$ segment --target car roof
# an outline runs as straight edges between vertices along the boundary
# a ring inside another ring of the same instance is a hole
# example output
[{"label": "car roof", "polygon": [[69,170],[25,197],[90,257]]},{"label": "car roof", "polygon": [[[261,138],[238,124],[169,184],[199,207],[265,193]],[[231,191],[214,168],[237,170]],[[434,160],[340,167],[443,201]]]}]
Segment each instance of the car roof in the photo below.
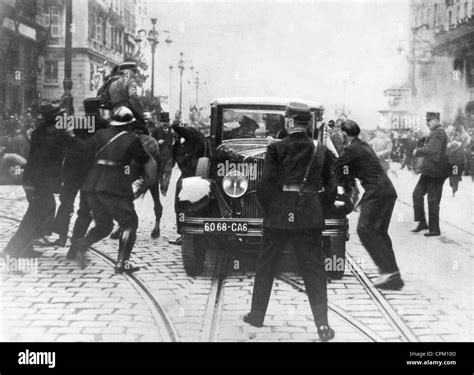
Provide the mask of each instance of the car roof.
[{"label": "car roof", "polygon": [[321,110],[325,108],[321,104],[317,102],[299,98],[273,97],[225,97],[223,98],[218,98],[214,99],[211,103],[213,105],[266,105],[285,106],[291,102],[295,102],[302,103],[307,105],[313,109],[319,109]]}]

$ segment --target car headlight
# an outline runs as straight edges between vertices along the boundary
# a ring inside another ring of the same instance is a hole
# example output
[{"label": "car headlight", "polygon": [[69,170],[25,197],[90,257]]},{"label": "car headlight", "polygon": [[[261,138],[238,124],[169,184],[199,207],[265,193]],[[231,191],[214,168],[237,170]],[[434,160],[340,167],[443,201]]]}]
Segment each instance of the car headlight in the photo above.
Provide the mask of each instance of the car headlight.
[{"label": "car headlight", "polygon": [[227,174],[223,179],[222,184],[224,192],[229,196],[233,198],[237,198],[244,195],[248,188],[248,180],[245,175],[240,172],[236,171],[232,171]]}]

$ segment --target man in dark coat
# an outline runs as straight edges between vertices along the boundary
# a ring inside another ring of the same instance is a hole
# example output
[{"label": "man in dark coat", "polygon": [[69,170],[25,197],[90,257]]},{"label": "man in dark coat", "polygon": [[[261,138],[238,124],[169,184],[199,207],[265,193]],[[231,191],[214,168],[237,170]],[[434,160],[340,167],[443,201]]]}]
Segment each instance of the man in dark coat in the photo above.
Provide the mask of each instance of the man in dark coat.
[{"label": "man in dark coat", "polygon": [[[181,173],[176,185],[175,200],[175,209],[177,221],[177,231],[179,235],[181,235],[182,215],[178,203],[178,196],[181,189],[182,179],[194,176],[198,160],[200,157],[204,156],[205,148],[205,138],[195,127],[181,126],[179,122],[176,120],[172,127],[177,136],[177,139],[173,147],[174,158],[177,163]],[[182,240],[180,236],[174,241],[169,241],[170,244],[181,245]]]},{"label": "man in dark coat", "polygon": [[160,123],[162,124],[152,131],[151,135],[158,143],[160,147],[160,167],[159,182],[161,194],[166,197],[169,186],[172,170],[174,166],[173,146],[175,139],[173,132],[170,126],[170,120],[168,111],[161,113]]},{"label": "man in dark coat", "polygon": [[[55,245],[64,247],[66,243],[69,226],[71,217],[74,210],[74,203],[76,196],[83,184],[92,166],[93,159],[93,155],[85,153],[80,145],[73,143],[66,153],[63,165],[63,182],[60,194],[60,203],[53,225],[53,232],[57,233],[60,237],[55,241]],[[84,100],[84,104],[85,114],[83,123],[84,129],[74,128],[74,134],[85,141],[92,136],[95,131],[102,129],[106,127],[106,121],[100,117],[100,98],[89,98]],[[88,128],[84,127],[88,124]]]},{"label": "man in dark coat", "polygon": [[279,257],[287,246],[292,246],[303,277],[314,319],[321,340],[326,341],[334,338],[334,331],[328,326],[327,304],[326,273],[324,267],[324,255],[322,243],[322,234],[325,224],[324,216],[318,192],[324,188],[331,192],[332,202],[334,202],[336,192],[330,155],[326,147],[308,137],[306,131],[311,119],[310,107],[300,103],[290,103],[287,108],[285,117],[289,120],[288,136],[280,142],[273,142],[268,146],[262,176],[257,189],[259,200],[264,209],[262,242],[253,291],[251,311],[244,317],[244,321],[257,327],[262,327],[266,312]]},{"label": "man in dark coat", "polygon": [[336,168],[344,175],[349,175],[360,180],[365,192],[360,202],[360,214],[357,231],[363,245],[367,250],[382,274],[374,283],[376,287],[383,289],[400,289],[404,286],[395,257],[388,229],[397,197],[395,189],[383,168],[379,159],[370,145],[358,138],[360,131],[358,124],[351,120],[345,120],[342,125],[342,132],[344,136],[346,145],[342,154],[336,163]]},{"label": "man in dark coat", "polygon": [[[423,147],[415,149],[414,154],[415,157],[423,157],[423,161],[421,167],[421,176],[413,192],[414,220],[418,222],[417,227],[412,232],[419,232],[423,230],[429,229],[425,236],[440,236],[439,217],[439,206],[442,195],[443,185],[450,173],[450,168],[446,153],[448,139],[446,134],[440,123],[440,114],[436,112],[428,112],[426,116],[427,123],[431,132]],[[424,196],[428,193],[428,203],[429,225],[427,225],[424,209]]]},{"label": "man in dark coat", "polygon": [[85,254],[88,247],[109,235],[113,228],[113,220],[116,220],[123,229],[121,237],[117,261],[115,268],[116,273],[131,272],[136,270],[129,266],[128,262],[135,242],[138,220],[133,203],[134,198],[130,178],[127,172],[130,168],[130,164],[133,160],[139,164],[145,165],[150,159],[137,136],[128,132],[128,128],[135,120],[131,111],[125,107],[121,107],[115,110],[109,128],[98,131],[93,137],[86,142],[81,142],[94,153],[95,157],[93,167],[86,180],[82,190],[87,196],[88,204],[92,211],[96,226],[90,230],[84,238],[78,240],[78,258],[80,266],[85,267],[86,263]]},{"label": "man in dark coat", "polygon": [[23,177],[23,184],[29,204],[28,208],[17,231],[6,246],[4,254],[16,257],[36,257],[42,254],[33,250],[33,241],[49,233],[48,225],[54,216],[56,206],[54,196],[60,189],[62,164],[66,147],[72,142],[63,130],[57,129],[56,124],[56,117],[61,116],[64,112],[56,102],[44,101],[41,106],[37,127],[32,133],[29,154]]}]

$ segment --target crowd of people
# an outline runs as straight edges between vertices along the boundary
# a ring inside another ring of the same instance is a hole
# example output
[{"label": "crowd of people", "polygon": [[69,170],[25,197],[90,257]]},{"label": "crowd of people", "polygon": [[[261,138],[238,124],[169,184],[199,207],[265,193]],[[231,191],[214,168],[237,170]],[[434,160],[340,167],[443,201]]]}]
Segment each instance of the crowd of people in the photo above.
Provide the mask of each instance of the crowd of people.
[{"label": "crowd of people", "polygon": [[[116,268],[116,273],[133,272],[137,269],[128,264],[135,241],[138,219],[132,202],[149,191],[153,197],[156,222],[151,235],[154,239],[160,237],[160,222],[163,210],[159,195],[167,196],[172,170],[176,162],[182,173],[181,179],[193,174],[197,158],[204,153],[204,136],[194,127],[185,127],[178,118],[172,125],[168,113],[162,111],[157,119],[141,107],[135,79],[136,67],[130,63],[123,63],[115,68],[96,97],[83,100],[85,117],[91,119],[94,127],[90,129],[58,126],[58,117],[67,116],[59,101],[44,100],[39,107],[37,116],[27,125],[18,122],[11,126],[2,156],[6,165],[15,165],[15,172],[23,186],[29,206],[18,229],[6,246],[2,254],[12,257],[39,257],[43,254],[36,249],[46,245],[66,246],[75,201],[80,191],[79,208],[72,232],[71,243],[67,256],[71,260],[76,259],[83,268],[87,266],[87,251],[90,246],[111,234],[115,220],[118,226],[111,236],[120,240]],[[25,137],[21,148],[16,134],[17,130]],[[56,211],[55,194],[59,194],[60,205]],[[93,218],[96,225],[89,230]],[[106,113],[113,113],[108,119]]]},{"label": "crowd of people", "polygon": [[[323,205],[334,204],[337,194],[337,178],[344,180],[347,173],[350,205],[360,212],[357,231],[361,241],[381,273],[373,284],[380,289],[399,290],[404,286],[388,230],[397,197],[396,191],[389,177],[392,161],[398,162],[421,176],[413,192],[414,217],[418,225],[412,232],[426,231],[425,236],[440,236],[439,209],[444,181],[449,177],[454,194],[464,173],[472,173],[472,136],[461,127],[444,129],[440,122],[440,112],[427,112],[425,120],[431,134],[424,137],[408,129],[397,136],[379,128],[371,132],[362,130],[356,122],[348,119],[327,122],[319,139],[327,138],[328,142],[318,142],[318,129],[310,129],[311,110],[303,103],[289,103],[284,116],[280,116],[275,123],[266,117],[268,146],[262,176],[257,187],[258,198],[264,210],[262,243],[254,287],[251,310],[243,319],[248,323],[261,328],[266,313],[277,260],[286,245],[293,245],[302,273],[319,336],[324,341],[332,339],[335,333],[329,325],[327,317],[327,296],[322,234],[325,225]],[[75,201],[79,193],[79,207],[73,227],[67,259],[76,260],[83,269],[88,264],[87,253],[89,247],[111,234],[119,242],[115,273],[131,273],[139,270],[130,263],[139,222],[133,202],[150,190],[154,203],[155,223],[151,238],[160,238],[160,223],[163,212],[160,196],[167,197],[172,169],[176,163],[181,173],[176,185],[175,202],[176,224],[179,237],[170,243],[178,245],[182,244],[179,196],[185,178],[194,176],[198,159],[206,154],[205,129],[185,125],[178,118],[171,124],[169,113],[164,112],[155,118],[141,106],[134,77],[136,66],[132,63],[122,63],[113,70],[96,97],[83,100],[85,116],[93,119],[94,129],[58,127],[57,117],[67,116],[59,101],[43,101],[35,118],[31,112],[24,118],[9,117],[2,153],[2,171],[21,179],[28,203],[28,208],[17,230],[2,252],[3,257],[41,257],[40,246],[66,246]],[[228,137],[253,136],[258,125],[245,115]],[[361,200],[355,179],[359,180],[364,190]],[[428,220],[424,211],[424,195],[428,200]],[[56,211],[55,194],[59,194],[60,205]],[[109,119],[104,116],[104,108],[113,113]],[[282,125],[282,118],[286,129],[271,125]],[[113,232],[114,222],[119,226]]]}]

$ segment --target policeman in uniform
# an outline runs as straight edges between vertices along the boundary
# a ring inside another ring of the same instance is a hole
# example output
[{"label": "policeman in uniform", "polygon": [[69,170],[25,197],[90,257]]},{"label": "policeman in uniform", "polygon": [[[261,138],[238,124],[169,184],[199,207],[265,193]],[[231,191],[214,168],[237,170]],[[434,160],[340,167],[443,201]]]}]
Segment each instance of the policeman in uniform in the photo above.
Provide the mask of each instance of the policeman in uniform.
[{"label": "policeman in uniform", "polygon": [[123,230],[120,240],[119,252],[115,269],[116,273],[131,272],[137,270],[128,266],[128,261],[135,242],[138,220],[133,203],[134,198],[130,178],[127,172],[132,161],[142,165],[146,164],[150,158],[144,149],[138,137],[128,132],[129,126],[134,123],[135,119],[132,112],[126,107],[121,107],[115,110],[109,128],[99,131],[83,145],[95,154],[94,164],[90,173],[87,178],[82,190],[86,195],[87,202],[92,211],[96,226],[90,230],[85,237],[77,241],[78,251],[78,262],[84,268],[86,264],[85,254],[88,247],[109,235],[113,228],[113,220],[117,221]]},{"label": "policeman in uniform", "polygon": [[144,111],[138,93],[136,78],[135,77],[138,71],[135,62],[126,62],[119,65],[118,71],[121,76],[110,84],[108,91],[112,105],[114,110],[122,106],[126,106],[132,111],[134,116],[139,123],[144,126],[145,122]]},{"label": "policeman in uniform", "polygon": [[286,246],[291,244],[303,277],[314,319],[321,340],[328,341],[334,337],[334,332],[328,325],[327,305],[326,273],[324,267],[324,257],[322,245],[322,234],[325,224],[319,192],[324,188],[329,192],[328,196],[334,203],[336,192],[333,175],[332,160],[326,147],[308,137],[306,132],[311,120],[311,113],[309,107],[300,103],[291,103],[287,106],[285,116],[288,121],[288,136],[280,142],[270,143],[267,149],[262,177],[257,188],[258,199],[264,209],[263,226],[263,237],[253,291],[251,311],[244,317],[244,321],[256,327],[262,327],[270,296],[278,260]]},{"label": "policeman in uniform", "polygon": [[[423,161],[421,167],[421,176],[412,194],[415,220],[419,223],[413,232],[418,232],[428,229],[428,232],[424,235],[428,237],[440,235],[439,216],[440,203],[442,195],[443,185],[450,173],[450,168],[446,153],[448,139],[446,133],[440,123],[440,113],[436,112],[428,112],[426,115],[426,120],[431,132],[424,146],[415,149],[413,153],[415,157],[423,157]],[[424,207],[424,197],[427,193],[429,224],[427,226]]]}]

